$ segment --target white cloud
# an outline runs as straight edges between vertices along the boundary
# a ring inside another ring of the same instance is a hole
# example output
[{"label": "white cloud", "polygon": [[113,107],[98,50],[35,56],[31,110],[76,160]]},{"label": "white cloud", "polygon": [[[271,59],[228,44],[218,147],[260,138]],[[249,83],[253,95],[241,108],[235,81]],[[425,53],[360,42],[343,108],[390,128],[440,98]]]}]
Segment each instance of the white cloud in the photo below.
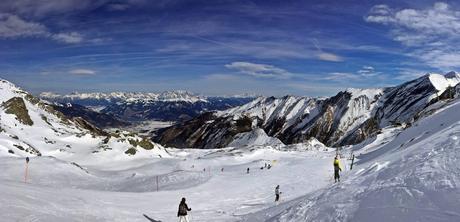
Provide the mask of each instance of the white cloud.
[{"label": "white cloud", "polygon": [[374,68],[375,67],[369,66],[363,66],[359,71],[358,69],[357,73],[364,77],[370,77],[375,76],[379,74],[379,72],[376,72]]},{"label": "white cloud", "polygon": [[339,72],[335,72],[331,73],[324,78],[327,80],[333,80],[337,81],[350,80],[359,80],[361,78],[360,76],[353,73]]},{"label": "white cloud", "polygon": [[36,36],[44,36],[48,35],[48,31],[44,25],[34,22],[26,21],[15,15],[4,13],[0,13],[0,37],[7,38],[25,37]]},{"label": "white cloud", "polygon": [[110,4],[106,6],[109,11],[124,11],[130,8],[131,6],[128,4],[116,3],[112,3],[114,4]]},{"label": "white cloud", "polygon": [[241,73],[249,75],[256,77],[267,78],[274,78],[285,79],[289,78],[293,76],[293,74],[283,69],[270,65],[264,64],[260,64],[245,62],[234,62],[230,64],[226,64],[225,67],[231,69],[239,71]]},{"label": "white cloud", "polygon": [[330,53],[321,52],[318,54],[318,58],[321,60],[326,61],[339,62],[343,61],[343,58],[337,55]]},{"label": "white cloud", "polygon": [[331,53],[323,52],[319,44],[319,41],[316,39],[311,39],[312,42],[316,48],[318,52],[316,56],[317,56],[318,59],[325,61],[338,62],[342,62],[343,60],[343,58],[337,55]]},{"label": "white cloud", "polygon": [[96,71],[88,69],[73,69],[75,70],[70,70],[69,72],[70,74],[79,75],[95,75],[96,73]]},{"label": "white cloud", "polygon": [[43,17],[49,15],[59,14],[78,11],[81,10],[90,10],[99,7],[104,4],[110,0],[59,0],[55,1],[51,0],[2,0],[0,6],[0,11],[7,12],[24,16],[29,17]]},{"label": "white cloud", "polygon": [[0,13],[0,38],[9,38],[32,37],[38,37],[49,38],[59,42],[68,43],[72,44],[77,43],[84,41],[83,37],[80,33],[76,32],[58,33],[53,33],[49,31],[45,25],[35,22],[31,21],[27,21],[16,15],[5,13]]},{"label": "white cloud", "polygon": [[71,32],[69,33],[60,33],[52,35],[52,38],[55,40],[66,43],[79,43],[83,41],[84,39],[82,35],[76,32]]},{"label": "white cloud", "polygon": [[341,81],[351,80],[358,81],[364,81],[369,79],[367,78],[372,78],[380,74],[381,74],[381,72],[377,72],[374,67],[370,66],[363,66],[363,67],[354,73],[355,72],[337,72],[329,73],[324,79],[328,80]]},{"label": "white cloud", "polygon": [[408,55],[415,57],[421,60],[432,67],[444,70],[454,69],[460,67],[460,46],[457,45],[460,40],[460,11],[454,9],[447,3],[438,2],[431,7],[424,9],[403,9],[399,10],[393,9],[386,5],[377,5],[373,7],[365,18],[367,22],[382,24],[390,27],[390,33],[393,39],[407,46],[412,50]]},{"label": "white cloud", "polygon": [[6,13],[0,13],[0,38],[9,38],[32,37],[38,37],[49,38],[55,40],[59,42],[70,43],[81,43],[84,39],[82,35],[76,32],[63,33],[59,33],[55,34],[49,31],[45,25],[35,22],[31,21],[27,21],[19,17],[19,16]]}]

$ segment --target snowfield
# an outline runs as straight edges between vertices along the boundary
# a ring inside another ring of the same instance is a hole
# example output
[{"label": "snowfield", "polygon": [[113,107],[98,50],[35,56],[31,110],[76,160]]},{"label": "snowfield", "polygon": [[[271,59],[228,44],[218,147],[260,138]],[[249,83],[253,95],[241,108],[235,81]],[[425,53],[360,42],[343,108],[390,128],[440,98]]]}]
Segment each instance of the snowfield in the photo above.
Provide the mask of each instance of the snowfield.
[{"label": "snowfield", "polygon": [[460,108],[460,101],[453,104],[448,105],[433,115],[419,121],[412,126],[403,131],[392,129],[385,130],[384,134],[362,147],[356,146],[355,153],[359,153],[357,164],[353,171],[346,174],[346,179],[340,184],[325,187],[303,197],[294,205],[274,216],[267,213],[277,211],[276,207],[253,215],[251,221],[416,221],[460,221],[460,163],[460,116],[458,112]]},{"label": "snowfield", "polygon": [[[270,148],[253,147],[244,150],[233,148],[218,150],[186,150],[168,149],[172,156],[171,158],[145,158],[122,163],[124,168],[112,169],[104,164],[92,163],[91,166],[82,165],[82,169],[70,163],[51,157],[40,157],[32,158],[29,165],[29,183],[24,183],[25,162],[23,158],[1,157],[0,189],[2,193],[0,200],[2,218],[12,221],[148,221],[144,214],[153,219],[164,221],[176,221],[177,207],[181,197],[186,197],[189,205],[192,209],[191,216],[192,221],[240,221],[247,213],[253,213],[274,206],[274,187],[279,184],[283,193],[281,199],[285,202],[316,190],[332,183],[331,165],[335,150],[283,151]],[[265,163],[273,165],[272,169],[260,169]],[[157,175],[159,183],[158,192],[156,182]],[[250,174],[245,172],[249,166]]]},{"label": "snowfield", "polygon": [[[3,81],[0,85],[0,177],[0,221],[177,221],[177,210],[180,199],[185,196],[191,209],[190,220],[199,222],[232,221],[316,221],[373,221],[377,222],[396,221],[460,221],[460,114],[460,99],[451,99],[439,101],[426,107],[411,124],[397,124],[383,128],[377,134],[356,145],[343,147],[338,150],[327,147],[313,137],[303,143],[286,145],[259,128],[237,134],[230,143],[231,147],[220,149],[184,149],[166,148],[154,143],[148,143],[137,135],[126,132],[120,132],[113,135],[101,133],[77,119],[63,119],[16,87]],[[336,152],[340,154],[343,171],[341,183],[334,183],[332,162]],[[445,81],[434,74],[425,78],[431,78],[437,89],[446,90],[455,83]],[[274,203],[276,185],[280,185],[281,203]],[[354,104],[363,104],[366,110],[373,108],[357,98],[364,98],[357,94]],[[358,109],[346,111],[352,116],[367,116]],[[25,180],[25,156],[30,157],[27,182]],[[352,154],[356,157],[352,171],[350,167]],[[381,93],[375,90],[361,93],[376,95]]]}]

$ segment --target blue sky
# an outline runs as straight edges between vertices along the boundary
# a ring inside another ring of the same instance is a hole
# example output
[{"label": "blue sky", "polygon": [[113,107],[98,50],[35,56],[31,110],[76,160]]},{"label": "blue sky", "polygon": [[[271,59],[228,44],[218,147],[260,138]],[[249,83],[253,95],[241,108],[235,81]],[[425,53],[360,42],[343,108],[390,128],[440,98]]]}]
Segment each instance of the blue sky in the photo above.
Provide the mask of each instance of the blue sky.
[{"label": "blue sky", "polygon": [[313,1],[266,0],[256,1],[208,0],[204,1],[170,0],[58,0],[3,0],[0,4],[0,77],[11,81],[34,93],[49,91],[62,93],[100,91],[157,91],[181,89],[208,95],[223,95],[249,93],[278,96],[288,94],[314,96],[332,95],[349,87],[363,88],[389,86],[415,78],[428,72],[446,72],[460,68],[460,4],[453,1],[360,1],[356,0],[332,1],[323,0]]}]

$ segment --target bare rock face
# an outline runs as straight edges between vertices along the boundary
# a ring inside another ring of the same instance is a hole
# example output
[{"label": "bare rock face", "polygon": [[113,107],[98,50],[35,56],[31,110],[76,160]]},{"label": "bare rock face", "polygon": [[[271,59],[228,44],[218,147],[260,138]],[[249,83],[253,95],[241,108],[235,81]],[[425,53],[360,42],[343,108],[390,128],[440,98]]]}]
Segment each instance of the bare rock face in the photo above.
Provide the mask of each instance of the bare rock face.
[{"label": "bare rock face", "polygon": [[2,107],[5,109],[5,113],[15,115],[17,120],[23,124],[31,126],[33,125],[33,122],[29,115],[28,110],[22,97],[14,97],[2,103]]}]

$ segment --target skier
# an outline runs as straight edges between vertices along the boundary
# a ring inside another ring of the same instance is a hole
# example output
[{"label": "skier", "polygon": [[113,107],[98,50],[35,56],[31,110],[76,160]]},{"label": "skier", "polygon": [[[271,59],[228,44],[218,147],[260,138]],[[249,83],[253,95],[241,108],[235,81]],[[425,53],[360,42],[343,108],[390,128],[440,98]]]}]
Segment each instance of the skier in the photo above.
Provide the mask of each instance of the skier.
[{"label": "skier", "polygon": [[334,169],[334,178],[335,182],[340,182],[340,176],[339,171],[342,171],[338,157],[336,156],[333,163]]},{"label": "skier", "polygon": [[28,169],[29,157],[26,157],[26,166],[24,178],[24,182],[27,183],[28,173]]},{"label": "skier", "polygon": [[250,169],[248,167],[247,170],[247,174],[249,174]]},{"label": "skier", "polygon": [[279,201],[280,193],[279,189],[280,187],[278,184],[275,189],[275,202],[278,202]]},{"label": "skier", "polygon": [[223,166],[221,169],[221,172],[225,171],[224,170]]},{"label": "skier", "polygon": [[187,216],[187,212],[192,210],[193,209],[189,208],[185,202],[187,200],[184,198],[183,197],[179,205],[178,212],[179,222],[187,222],[189,221]]}]

